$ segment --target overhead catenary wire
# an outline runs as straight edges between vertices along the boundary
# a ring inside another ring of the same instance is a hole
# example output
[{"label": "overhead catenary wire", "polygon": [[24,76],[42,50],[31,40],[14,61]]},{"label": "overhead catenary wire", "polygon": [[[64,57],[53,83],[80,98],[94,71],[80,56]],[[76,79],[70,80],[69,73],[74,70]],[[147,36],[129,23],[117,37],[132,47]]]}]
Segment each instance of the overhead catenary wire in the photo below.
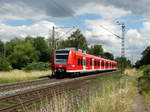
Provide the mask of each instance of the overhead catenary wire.
[{"label": "overhead catenary wire", "polygon": [[110,31],[106,28],[101,25],[99,26],[104,29],[110,33],[114,35],[120,39],[121,39],[123,38]]},{"label": "overhead catenary wire", "polygon": [[65,34],[62,34],[60,37],[59,35],[59,39],[61,39],[69,33],[73,31],[75,28],[74,26],[73,28],[72,28],[65,32]]}]

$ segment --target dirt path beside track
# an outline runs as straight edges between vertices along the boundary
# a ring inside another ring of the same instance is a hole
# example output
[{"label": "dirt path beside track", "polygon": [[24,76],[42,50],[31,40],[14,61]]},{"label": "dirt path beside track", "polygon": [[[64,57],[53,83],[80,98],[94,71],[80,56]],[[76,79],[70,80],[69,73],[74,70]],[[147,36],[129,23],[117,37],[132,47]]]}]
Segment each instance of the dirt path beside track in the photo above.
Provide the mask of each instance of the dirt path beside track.
[{"label": "dirt path beside track", "polygon": [[138,93],[135,97],[134,104],[134,109],[135,111],[133,112],[144,112],[145,107],[144,96],[139,94]]}]

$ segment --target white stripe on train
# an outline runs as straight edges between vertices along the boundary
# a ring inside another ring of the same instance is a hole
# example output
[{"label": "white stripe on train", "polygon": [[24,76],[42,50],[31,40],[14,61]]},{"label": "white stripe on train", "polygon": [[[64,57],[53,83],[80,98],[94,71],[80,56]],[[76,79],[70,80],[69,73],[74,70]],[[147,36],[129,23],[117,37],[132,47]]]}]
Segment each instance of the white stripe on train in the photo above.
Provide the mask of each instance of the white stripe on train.
[{"label": "white stripe on train", "polygon": [[66,72],[70,73],[75,72],[89,72],[100,71],[104,71],[109,70],[107,71],[112,70],[116,70],[116,68],[112,69],[101,69],[89,70],[67,70]]}]

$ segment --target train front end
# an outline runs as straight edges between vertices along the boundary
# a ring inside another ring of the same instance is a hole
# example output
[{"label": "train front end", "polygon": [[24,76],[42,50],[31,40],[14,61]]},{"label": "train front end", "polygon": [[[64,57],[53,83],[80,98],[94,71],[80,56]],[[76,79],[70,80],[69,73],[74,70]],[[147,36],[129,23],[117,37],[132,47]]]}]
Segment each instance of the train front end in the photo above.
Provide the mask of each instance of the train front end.
[{"label": "train front end", "polygon": [[52,69],[53,73],[57,75],[62,74],[66,74],[66,71],[68,63],[68,59],[70,50],[56,50],[53,54],[52,65]]}]

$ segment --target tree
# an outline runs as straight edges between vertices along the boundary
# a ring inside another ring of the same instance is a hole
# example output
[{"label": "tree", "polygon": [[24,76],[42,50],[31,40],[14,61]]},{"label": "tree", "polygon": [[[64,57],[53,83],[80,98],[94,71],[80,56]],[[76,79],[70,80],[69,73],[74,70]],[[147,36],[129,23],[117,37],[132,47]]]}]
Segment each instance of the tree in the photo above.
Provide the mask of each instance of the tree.
[{"label": "tree", "polygon": [[48,46],[45,40],[44,41],[44,37],[38,37],[34,39],[34,41],[33,46],[34,46],[36,50],[40,52],[39,61],[45,62],[49,62],[51,58],[52,49],[48,48]]},{"label": "tree", "polygon": [[33,45],[34,43],[35,38],[31,37],[32,36],[28,36],[25,38],[25,42],[30,43]]},{"label": "tree", "polygon": [[6,58],[2,56],[0,56],[0,71],[8,71],[12,69],[11,65],[10,64]]},{"label": "tree", "polygon": [[88,48],[87,40],[86,39],[80,31],[81,30],[76,30],[75,33],[74,31],[72,35],[68,37],[68,39],[64,41],[60,41],[61,47],[64,48],[69,47],[69,48],[73,47],[78,49],[87,50]]},{"label": "tree", "polygon": [[101,45],[93,45],[92,47],[91,45],[91,49],[90,47],[88,53],[92,54],[93,55],[103,57],[103,49]]},{"label": "tree", "polygon": [[149,46],[142,52],[142,56],[141,63],[142,65],[146,65],[150,64],[150,46]]},{"label": "tree", "polygon": [[7,58],[9,58],[9,62],[12,64],[13,68],[21,69],[21,68],[25,67],[28,63],[35,62],[39,59],[39,52],[35,50],[35,49],[32,44],[24,42],[21,42],[19,43],[15,46],[14,47],[13,51],[9,57]]},{"label": "tree", "polygon": [[5,48],[6,46],[6,57],[10,56],[13,52],[14,51],[14,47],[20,43],[24,42],[25,41],[18,38],[14,38],[16,39],[13,39],[6,43]]},{"label": "tree", "polygon": [[140,60],[139,60],[135,63],[135,67],[139,68],[139,67],[143,65],[147,65],[150,64],[150,46],[149,46],[142,52],[142,56]]},{"label": "tree", "polygon": [[4,55],[4,44],[0,39],[0,55]]},{"label": "tree", "polygon": [[114,60],[114,58],[113,54],[112,54],[108,52],[104,52],[103,57],[104,58],[112,60]]}]

